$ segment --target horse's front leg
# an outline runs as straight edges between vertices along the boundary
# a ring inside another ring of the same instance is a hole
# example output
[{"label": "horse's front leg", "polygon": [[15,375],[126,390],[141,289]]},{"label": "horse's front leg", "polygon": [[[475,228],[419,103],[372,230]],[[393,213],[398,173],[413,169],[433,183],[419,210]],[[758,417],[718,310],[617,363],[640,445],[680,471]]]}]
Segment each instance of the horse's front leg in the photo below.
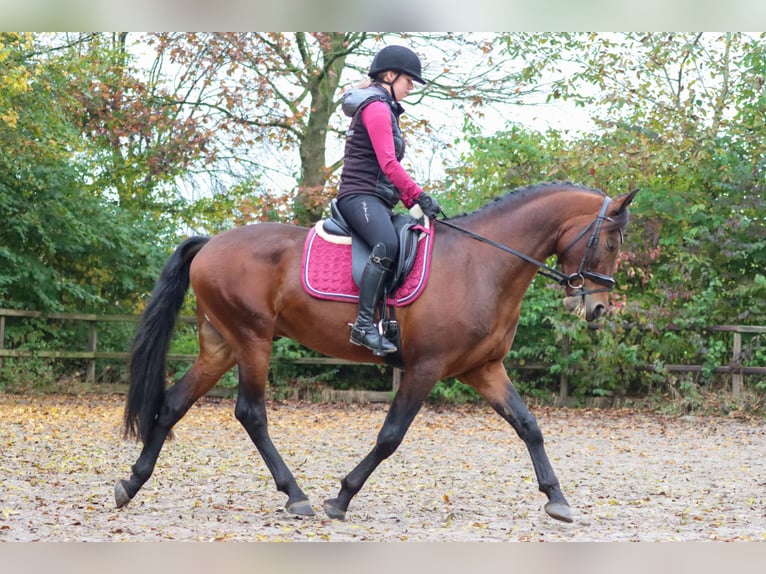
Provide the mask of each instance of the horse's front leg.
[{"label": "horse's front leg", "polygon": [[572,522],[573,520],[569,505],[564,496],[545,449],[543,436],[536,419],[531,413],[511,382],[501,361],[497,361],[485,365],[460,377],[460,380],[476,389],[490,404],[514,429],[525,444],[530,454],[540,490],[549,498],[544,510],[553,518],[566,522]]},{"label": "horse's front leg", "polygon": [[410,425],[419,411],[426,396],[435,383],[435,378],[429,383],[422,383],[432,378],[416,379],[413,372],[407,370],[402,378],[400,388],[393,400],[376,440],[376,444],[369,454],[341,481],[341,488],[336,498],[325,500],[324,505],[325,511],[330,518],[344,520],[351,500],[361,489],[364,484],[381,462],[393,454],[401,443]]}]

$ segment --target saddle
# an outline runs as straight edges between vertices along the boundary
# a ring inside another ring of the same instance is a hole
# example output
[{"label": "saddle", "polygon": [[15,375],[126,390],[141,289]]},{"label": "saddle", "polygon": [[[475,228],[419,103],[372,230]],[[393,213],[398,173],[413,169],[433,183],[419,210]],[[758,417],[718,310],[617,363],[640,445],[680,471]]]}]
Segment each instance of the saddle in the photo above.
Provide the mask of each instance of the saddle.
[{"label": "saddle", "polygon": [[[399,255],[391,275],[386,286],[386,292],[393,293],[400,287],[412,269],[417,255],[419,235],[426,230],[427,220],[420,210],[420,217],[415,217],[420,208],[413,208],[409,214],[397,213],[391,218],[399,240]],[[352,274],[355,285],[359,286],[362,273],[372,250],[362,238],[357,235],[346,221],[337,206],[337,200],[333,199],[330,204],[330,217],[322,222],[324,232],[330,235],[351,238],[352,252]]]},{"label": "saddle", "polygon": [[[350,302],[358,301],[359,286],[362,273],[372,250],[361,237],[357,235],[343,217],[334,199],[330,205],[330,217],[317,223],[309,233],[305,243],[301,274],[302,285],[308,294],[321,299]],[[431,224],[417,205],[407,214],[395,214],[392,220],[399,239],[399,255],[379,306],[379,327],[386,337],[397,345],[399,351],[385,355],[384,363],[403,369],[399,328],[395,316],[395,307],[408,305],[415,301],[424,290],[429,274],[431,250],[433,244]]]}]

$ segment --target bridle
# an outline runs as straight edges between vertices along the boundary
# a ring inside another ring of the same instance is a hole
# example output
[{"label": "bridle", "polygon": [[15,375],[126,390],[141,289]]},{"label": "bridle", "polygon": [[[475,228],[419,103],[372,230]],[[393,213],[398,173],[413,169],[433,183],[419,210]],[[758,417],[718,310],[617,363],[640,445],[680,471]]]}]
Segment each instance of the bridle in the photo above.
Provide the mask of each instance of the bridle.
[{"label": "bridle", "polygon": [[[516,256],[539,267],[538,273],[546,277],[554,280],[559,284],[574,290],[573,296],[583,296],[595,293],[611,291],[615,285],[613,277],[592,271],[590,267],[598,245],[600,232],[604,222],[613,220],[605,215],[612,200],[608,197],[605,197],[599,213],[594,221],[584,228],[557,257],[558,261],[578,242],[591,230],[585,251],[576,272],[569,274],[550,266],[514,249],[477,234],[454,224],[446,219],[437,219],[436,222],[461,232],[474,239]],[[585,283],[586,279],[603,286],[597,289],[585,289]]]}]

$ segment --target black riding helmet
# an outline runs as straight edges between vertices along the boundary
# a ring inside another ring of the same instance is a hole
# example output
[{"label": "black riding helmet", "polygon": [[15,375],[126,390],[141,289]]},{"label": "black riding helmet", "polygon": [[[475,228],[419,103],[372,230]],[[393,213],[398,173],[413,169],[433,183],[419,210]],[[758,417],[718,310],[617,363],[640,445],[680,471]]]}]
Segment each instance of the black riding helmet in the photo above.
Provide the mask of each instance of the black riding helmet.
[{"label": "black riding helmet", "polygon": [[422,78],[422,68],[420,59],[413,51],[408,48],[403,46],[392,45],[383,48],[375,56],[368,72],[369,76],[374,79],[382,72],[390,70],[407,74],[413,78],[413,80],[421,84],[427,83]]}]

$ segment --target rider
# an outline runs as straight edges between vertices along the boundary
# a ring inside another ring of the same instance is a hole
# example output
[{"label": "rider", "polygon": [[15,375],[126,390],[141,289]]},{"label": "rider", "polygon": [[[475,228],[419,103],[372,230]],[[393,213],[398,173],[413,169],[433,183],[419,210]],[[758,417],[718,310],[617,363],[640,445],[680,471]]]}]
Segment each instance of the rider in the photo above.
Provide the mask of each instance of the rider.
[{"label": "rider", "polygon": [[350,342],[370,349],[379,355],[395,352],[398,348],[379,332],[374,323],[375,310],[398,254],[398,240],[392,221],[392,208],[401,200],[408,209],[417,202],[428,217],[434,218],[441,211],[437,202],[420,188],[400,164],[406,147],[399,125],[399,116],[405,111],[399,102],[413,89],[413,82],[424,84],[420,58],[411,50],[403,46],[392,45],[383,48],[375,56],[368,72],[371,81],[346,92],[343,97],[343,112],[352,118],[346,139],[343,166],[338,194],[337,205],[344,218],[373,249],[361,277],[357,320],[351,329]]}]

